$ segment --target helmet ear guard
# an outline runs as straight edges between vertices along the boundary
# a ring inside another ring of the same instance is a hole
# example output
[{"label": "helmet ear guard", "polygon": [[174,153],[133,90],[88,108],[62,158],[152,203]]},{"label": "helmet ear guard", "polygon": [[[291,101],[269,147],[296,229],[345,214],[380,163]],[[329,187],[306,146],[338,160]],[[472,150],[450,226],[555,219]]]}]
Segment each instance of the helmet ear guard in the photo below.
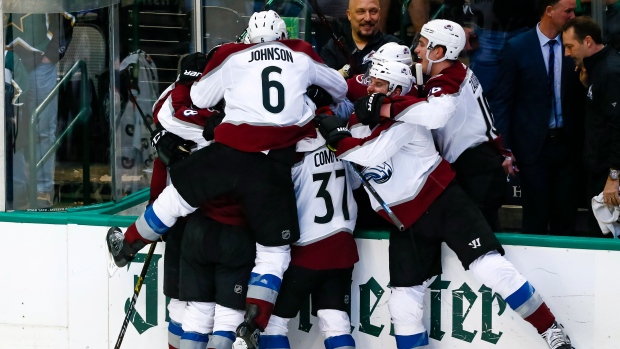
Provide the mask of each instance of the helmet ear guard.
[{"label": "helmet ear guard", "polygon": [[388,82],[388,96],[392,94],[398,86],[402,87],[400,95],[404,95],[410,91],[413,83],[413,77],[410,68],[405,64],[392,61],[386,61],[384,62],[377,62],[372,65],[369,71],[369,75],[378,79],[384,80]]},{"label": "helmet ear guard", "polygon": [[257,43],[288,39],[288,35],[285,22],[282,19],[275,11],[270,10],[268,11],[256,12],[251,17],[249,21],[246,37],[244,39],[244,43]]}]

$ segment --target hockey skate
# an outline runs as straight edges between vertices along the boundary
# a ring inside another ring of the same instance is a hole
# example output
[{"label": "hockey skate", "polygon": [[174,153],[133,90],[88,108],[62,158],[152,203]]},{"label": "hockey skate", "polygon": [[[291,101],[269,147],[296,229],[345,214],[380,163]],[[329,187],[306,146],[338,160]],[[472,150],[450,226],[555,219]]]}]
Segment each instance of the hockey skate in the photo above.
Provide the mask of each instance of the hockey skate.
[{"label": "hockey skate", "polygon": [[260,311],[257,305],[253,304],[248,304],[244,321],[238,326],[236,330],[236,334],[237,338],[233,345],[233,349],[259,349],[259,339],[261,330],[256,324],[254,320],[258,315]]},{"label": "hockey skate", "polygon": [[124,238],[124,235],[119,227],[110,227],[106,236],[106,241],[109,253],[113,260],[116,267],[121,268],[125,266],[134,259],[137,252],[145,246],[144,242],[138,240],[131,244],[127,243]]},{"label": "hockey skate", "polygon": [[570,338],[568,336],[565,332],[563,326],[554,321],[553,325],[548,329],[544,332],[541,335],[551,349],[574,349],[571,344]]}]

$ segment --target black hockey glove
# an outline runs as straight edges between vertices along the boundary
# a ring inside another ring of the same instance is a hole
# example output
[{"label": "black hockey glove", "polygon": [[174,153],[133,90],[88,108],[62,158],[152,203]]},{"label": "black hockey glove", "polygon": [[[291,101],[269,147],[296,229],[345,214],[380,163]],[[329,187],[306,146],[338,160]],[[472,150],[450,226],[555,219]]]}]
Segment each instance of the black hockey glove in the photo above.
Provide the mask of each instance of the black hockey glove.
[{"label": "black hockey glove", "polygon": [[381,93],[374,93],[370,95],[363,97],[356,101],[354,105],[357,118],[361,123],[365,125],[369,125],[378,124],[381,118],[380,114],[381,108],[387,96]]},{"label": "black hockey glove", "polygon": [[325,139],[330,150],[336,152],[338,144],[343,138],[351,137],[351,133],[346,126],[346,121],[334,116],[327,114],[318,114],[314,119],[315,123],[316,123],[320,133]]},{"label": "black hockey glove", "polygon": [[196,144],[192,141],[188,141],[176,135],[165,130],[159,123],[157,127],[153,132],[151,138],[151,145],[157,152],[159,158],[167,167],[170,166],[176,162],[183,159],[191,154],[190,148]]},{"label": "black hockey glove", "polygon": [[207,120],[204,126],[203,132],[203,136],[205,140],[210,141],[214,140],[214,130],[221,122],[225,116],[224,112],[219,114],[215,114],[207,118]]},{"label": "black hockey glove", "polygon": [[312,85],[307,88],[306,93],[315,104],[317,109],[322,107],[331,105],[333,103],[333,99],[331,95],[323,88],[316,85]]},{"label": "black hockey glove", "polygon": [[254,319],[259,315],[260,311],[256,304],[246,304],[246,314],[242,323],[237,327],[236,332],[236,337],[242,340],[245,344],[248,349],[256,349],[258,348],[260,333],[263,330],[259,328]]}]

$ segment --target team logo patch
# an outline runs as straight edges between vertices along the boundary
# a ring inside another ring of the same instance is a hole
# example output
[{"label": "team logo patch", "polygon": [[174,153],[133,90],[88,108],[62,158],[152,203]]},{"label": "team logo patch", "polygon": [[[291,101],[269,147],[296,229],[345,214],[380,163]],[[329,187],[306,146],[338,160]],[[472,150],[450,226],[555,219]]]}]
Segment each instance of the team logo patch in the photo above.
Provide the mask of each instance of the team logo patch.
[{"label": "team logo patch", "polygon": [[243,290],[243,287],[242,286],[237,284],[237,285],[234,286],[234,292],[238,294],[241,294]]},{"label": "team logo patch", "polygon": [[290,230],[286,230],[282,231],[282,238],[283,240],[287,240],[289,239],[291,235]]},{"label": "team logo patch", "polygon": [[366,167],[362,172],[364,178],[368,181],[373,181],[378,184],[381,184],[389,181],[393,173],[393,165],[390,159],[380,165],[373,167]]},{"label": "team logo patch", "polygon": [[445,29],[452,31],[453,31],[453,26],[449,24],[448,24],[444,26],[444,30]]},{"label": "team logo patch", "polygon": [[362,65],[363,65],[370,61],[375,53],[374,49],[373,51],[372,51],[363,58]]},{"label": "team logo patch", "polygon": [[362,85],[368,86],[370,83],[370,76],[360,74],[355,77],[355,78],[358,83]]}]

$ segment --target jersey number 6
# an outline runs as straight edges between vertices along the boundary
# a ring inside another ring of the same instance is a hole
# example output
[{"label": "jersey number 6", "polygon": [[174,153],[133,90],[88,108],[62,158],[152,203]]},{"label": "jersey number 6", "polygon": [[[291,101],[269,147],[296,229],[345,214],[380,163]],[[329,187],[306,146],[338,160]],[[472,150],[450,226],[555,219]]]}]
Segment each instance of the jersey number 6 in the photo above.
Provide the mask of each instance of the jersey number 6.
[{"label": "jersey number 6", "polygon": [[[284,86],[278,81],[273,80],[269,80],[269,75],[272,73],[276,73],[281,74],[282,70],[281,68],[274,66],[271,66],[264,68],[261,74],[262,84],[262,89],[263,105],[266,110],[270,112],[275,114],[279,113],[283,110],[285,105]],[[275,88],[277,92],[277,104],[272,106],[271,102],[270,93],[271,88]]]}]

